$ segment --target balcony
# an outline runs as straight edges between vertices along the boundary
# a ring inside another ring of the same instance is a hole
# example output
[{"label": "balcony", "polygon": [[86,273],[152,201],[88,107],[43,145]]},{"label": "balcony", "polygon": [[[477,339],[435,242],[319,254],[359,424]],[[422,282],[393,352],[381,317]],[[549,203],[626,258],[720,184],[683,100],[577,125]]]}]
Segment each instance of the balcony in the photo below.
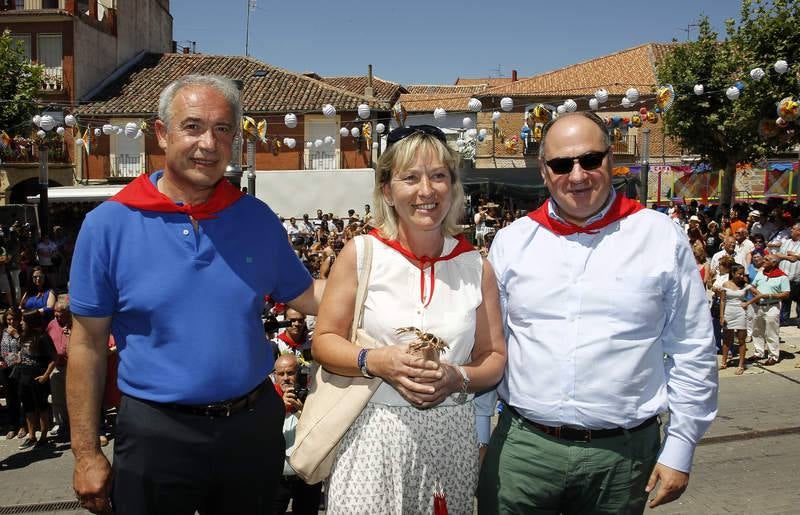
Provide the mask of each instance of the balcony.
[{"label": "balcony", "polygon": [[42,91],[47,92],[59,92],[64,89],[63,72],[63,67],[44,67],[43,72]]},{"label": "balcony", "polygon": [[[14,164],[31,164],[39,162],[39,153],[38,146],[27,142],[23,143],[15,141],[6,147],[0,150],[0,159],[3,163]],[[51,163],[58,163],[67,164],[71,163],[69,155],[64,146],[60,145],[48,147],[48,161]]]},{"label": "balcony", "polygon": [[31,10],[54,9],[59,9],[64,10],[66,7],[67,0],[24,0],[23,5],[20,7],[16,1],[12,2],[13,10]]},{"label": "balcony", "polygon": [[144,154],[115,154],[110,156],[110,161],[109,178],[135,178],[146,171],[146,162]]}]

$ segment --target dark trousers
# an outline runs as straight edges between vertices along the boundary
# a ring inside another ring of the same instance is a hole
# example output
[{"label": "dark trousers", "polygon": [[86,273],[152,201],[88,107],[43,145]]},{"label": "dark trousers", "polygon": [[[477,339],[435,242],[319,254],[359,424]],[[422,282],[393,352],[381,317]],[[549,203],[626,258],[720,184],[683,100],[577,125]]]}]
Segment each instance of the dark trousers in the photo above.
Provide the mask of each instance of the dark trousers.
[{"label": "dark trousers", "polygon": [[13,368],[9,367],[0,370],[0,382],[4,385],[6,401],[6,424],[15,431],[21,427],[24,427],[24,422],[21,415],[21,406],[19,394],[19,386],[17,380],[9,377]]},{"label": "dark trousers", "polygon": [[273,515],[284,515],[288,507],[290,499],[292,502],[292,515],[318,515],[321,496],[322,482],[311,485],[306,484],[302,479],[297,476],[283,476],[281,479],[277,494],[276,494],[272,512]]},{"label": "dark trousers", "polygon": [[285,446],[282,430],[284,415],[283,403],[272,386],[268,386],[251,407],[227,417],[212,417],[188,414],[126,396],[122,397],[117,420],[113,467],[112,502],[116,515],[193,515],[197,510],[202,515],[267,513],[272,503],[283,469]]}]

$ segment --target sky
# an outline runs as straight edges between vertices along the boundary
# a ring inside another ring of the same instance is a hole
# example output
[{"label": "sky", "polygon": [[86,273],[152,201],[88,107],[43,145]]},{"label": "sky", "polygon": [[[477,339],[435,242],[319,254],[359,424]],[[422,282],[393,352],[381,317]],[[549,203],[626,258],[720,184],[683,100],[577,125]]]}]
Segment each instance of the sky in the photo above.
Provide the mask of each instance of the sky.
[{"label": "sky", "polygon": [[197,53],[244,56],[248,3],[255,2],[255,9],[250,11],[249,54],[267,63],[296,72],[315,72],[322,76],[365,75],[369,63],[378,77],[403,84],[452,84],[459,78],[510,76],[513,69],[521,77],[538,74],[650,42],[687,41],[687,28],[692,39],[697,38],[696,22],[702,14],[708,16],[715,30],[723,35],[725,19],[738,17],[741,0],[685,0],[628,2],[594,0],[518,0],[514,2],[503,0],[407,0],[403,2],[376,0],[369,2],[350,0],[172,0],[169,5],[173,18],[173,38],[183,47],[195,42]]}]

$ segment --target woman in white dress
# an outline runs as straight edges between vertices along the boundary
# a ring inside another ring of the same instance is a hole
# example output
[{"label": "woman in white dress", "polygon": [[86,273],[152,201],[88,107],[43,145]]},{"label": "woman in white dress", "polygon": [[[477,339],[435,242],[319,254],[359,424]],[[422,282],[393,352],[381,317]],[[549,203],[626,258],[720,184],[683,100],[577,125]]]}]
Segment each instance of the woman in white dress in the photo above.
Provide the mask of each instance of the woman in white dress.
[{"label": "woman in white dress", "polygon": [[[463,193],[453,152],[446,146],[444,133],[431,125],[395,129],[389,134],[387,149],[377,165],[374,198],[376,231],[349,241],[334,264],[319,312],[312,351],[316,361],[330,371],[346,376],[378,376],[384,381],[341,442],[329,482],[328,514],[428,514],[434,512],[434,493],[444,492],[450,514],[471,514],[478,471],[478,452],[472,400],[467,394],[491,388],[500,380],[506,363],[498,291],[491,267],[460,233],[458,226],[463,212]],[[362,325],[368,334],[388,345],[366,351],[348,341],[365,238],[371,238],[373,253]],[[450,344],[439,362],[408,354],[409,338],[397,334],[397,329],[409,327],[437,336]]]},{"label": "woman in white dress", "polygon": [[746,339],[747,328],[746,313],[747,305],[743,299],[752,286],[747,283],[747,278],[744,267],[738,264],[732,264],[728,280],[721,286],[720,299],[720,311],[721,315],[720,322],[723,329],[722,357],[719,369],[727,369],[728,351],[733,345],[734,335],[739,347],[739,366],[734,374],[741,375],[745,369]]}]

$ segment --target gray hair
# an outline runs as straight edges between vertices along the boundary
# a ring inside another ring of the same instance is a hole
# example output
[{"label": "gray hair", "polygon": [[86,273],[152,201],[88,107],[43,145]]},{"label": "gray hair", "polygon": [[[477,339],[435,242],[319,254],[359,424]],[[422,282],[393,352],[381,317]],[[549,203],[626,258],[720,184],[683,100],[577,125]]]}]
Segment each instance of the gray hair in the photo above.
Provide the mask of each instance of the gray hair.
[{"label": "gray hair", "polygon": [[159,96],[158,115],[167,127],[169,127],[172,113],[172,105],[175,96],[182,88],[193,86],[201,86],[211,88],[220,93],[228,102],[235,114],[235,122],[237,129],[242,115],[242,109],[240,101],[240,93],[239,89],[234,81],[226,77],[218,75],[212,75],[190,74],[179,78],[172,82],[163,89]]},{"label": "gray hair", "polygon": [[70,310],[70,304],[68,300],[57,300],[54,306],[54,309],[62,309],[68,311]]},{"label": "gray hair", "polygon": [[562,114],[546,123],[543,128],[539,149],[539,159],[544,160],[545,139],[552,126],[560,120],[575,116],[581,116],[593,122],[601,130],[603,137],[603,143],[605,147],[610,147],[612,142],[606,123],[596,114],[590,111],[577,111],[579,112],[574,112]]}]

